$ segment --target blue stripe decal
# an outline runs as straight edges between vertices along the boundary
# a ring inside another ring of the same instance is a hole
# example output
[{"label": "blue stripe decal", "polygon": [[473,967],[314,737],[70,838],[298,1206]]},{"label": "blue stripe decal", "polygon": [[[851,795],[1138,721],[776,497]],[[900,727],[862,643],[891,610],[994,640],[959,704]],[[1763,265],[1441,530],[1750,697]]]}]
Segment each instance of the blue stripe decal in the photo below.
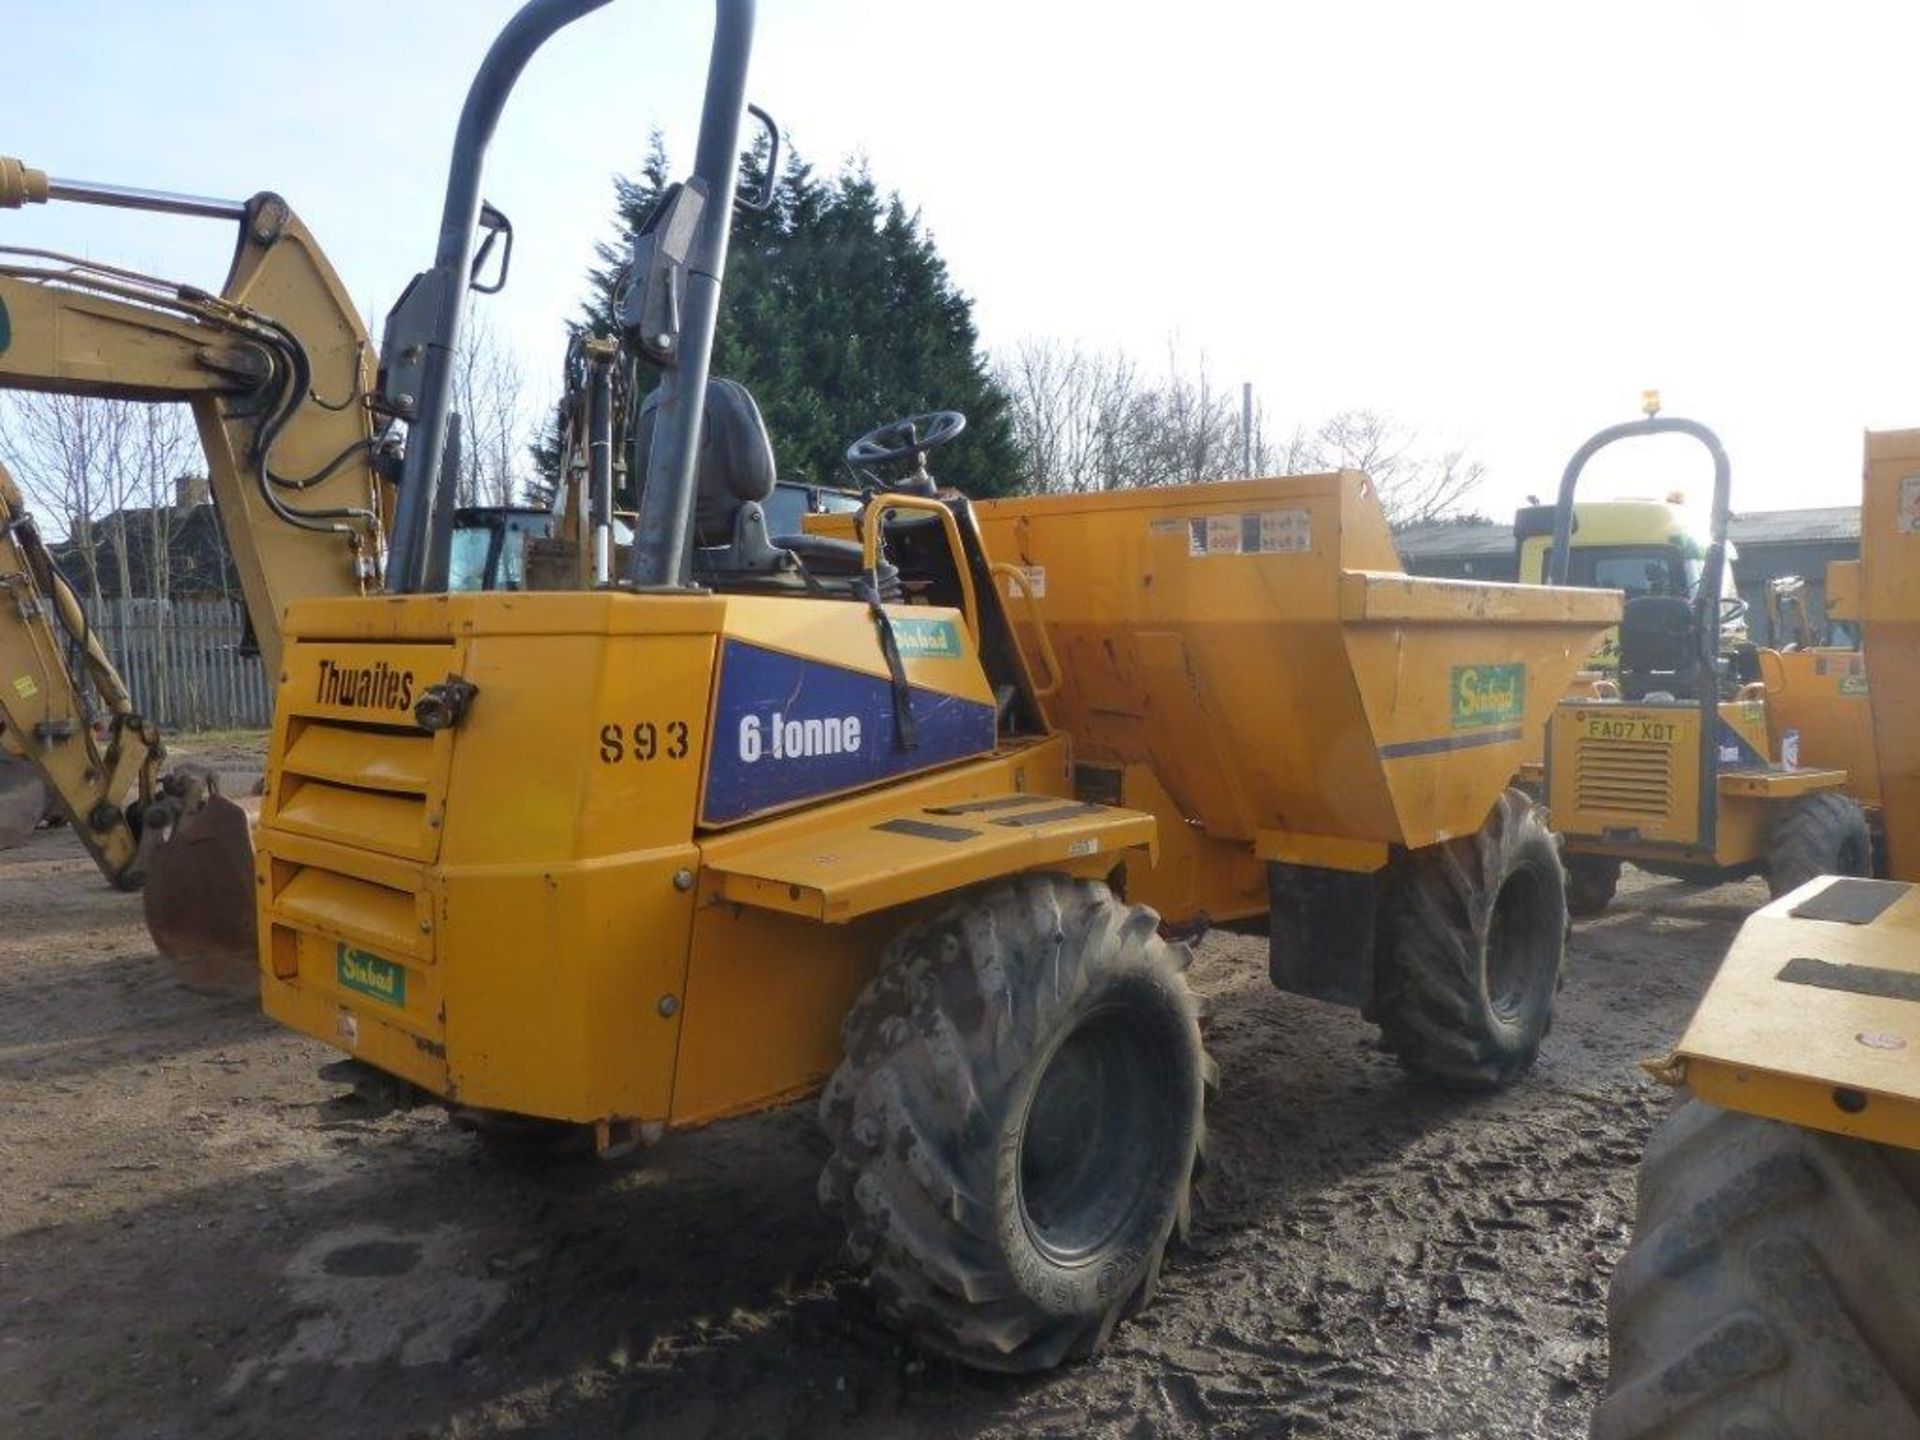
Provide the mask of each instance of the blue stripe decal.
[{"label": "blue stripe decal", "polygon": [[1522,726],[1514,725],[1493,730],[1382,745],[1376,750],[1381,759],[1395,759],[1471,748],[1520,740],[1523,734]]},{"label": "blue stripe decal", "polygon": [[1755,768],[1770,769],[1769,761],[1723,718],[1719,718],[1717,736],[1718,770]]},{"label": "blue stripe decal", "polygon": [[722,825],[769,810],[993,751],[997,735],[993,706],[921,687],[912,690],[920,744],[911,752],[899,748],[894,730],[892,688],[887,679],[729,639],[723,642],[718,698],[703,801],[703,821]]}]

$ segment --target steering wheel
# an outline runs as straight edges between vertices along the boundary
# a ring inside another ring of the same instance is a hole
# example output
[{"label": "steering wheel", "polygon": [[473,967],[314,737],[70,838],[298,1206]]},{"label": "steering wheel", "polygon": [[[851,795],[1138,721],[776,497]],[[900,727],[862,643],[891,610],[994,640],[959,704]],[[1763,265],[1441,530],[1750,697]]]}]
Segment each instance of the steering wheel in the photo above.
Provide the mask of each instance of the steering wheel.
[{"label": "steering wheel", "polygon": [[1744,598],[1733,596],[1721,598],[1718,624],[1723,628],[1744,621],[1750,612],[1750,603]]},{"label": "steering wheel", "polygon": [[883,424],[855,440],[847,449],[845,459],[851,467],[862,469],[918,457],[957,438],[967,427],[966,417],[958,411],[942,410],[913,415]]}]

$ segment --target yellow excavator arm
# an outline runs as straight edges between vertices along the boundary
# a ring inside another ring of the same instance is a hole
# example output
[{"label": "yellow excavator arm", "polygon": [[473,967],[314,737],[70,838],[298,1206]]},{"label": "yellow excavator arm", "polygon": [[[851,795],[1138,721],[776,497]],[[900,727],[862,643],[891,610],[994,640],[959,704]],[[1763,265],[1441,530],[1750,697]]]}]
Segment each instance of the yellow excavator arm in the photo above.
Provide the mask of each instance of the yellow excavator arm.
[{"label": "yellow excavator arm", "polygon": [[[230,271],[220,294],[45,250],[0,246],[0,389],[128,401],[185,403],[193,413],[223,534],[234,561],[251,627],[270,677],[279,673],[282,613],[296,599],[377,591],[393,488],[380,478],[378,419],[368,401],[375,377],[373,345],[342,284],[310,234],[281,197],[265,192],[243,202],[208,200],[59,180],[0,156],[0,210],[63,200],[231,219],[239,232]],[[132,889],[157,853],[139,843],[140,816],[155,798],[162,750],[156,729],[138,711],[11,481],[0,477],[0,784],[26,760],[111,882]],[[199,899],[148,895],[149,920],[164,950],[172,933],[191,946],[199,925],[178,915]],[[226,822],[227,868],[245,851],[245,820],[236,810]],[[245,942],[251,922],[225,925],[236,944]],[[37,818],[38,790],[13,811]],[[195,873],[179,891],[207,889]],[[250,893],[230,899],[250,909]]]},{"label": "yellow excavator arm", "polygon": [[[239,230],[235,256],[220,295],[49,252],[0,247],[0,390],[40,391],[123,400],[185,402],[192,408],[208,468],[211,491],[265,663],[272,672],[279,660],[279,617],[292,599],[357,594],[377,589],[389,492],[376,475],[374,417],[367,403],[374,381],[374,348],[340,280],[304,225],[279,196],[264,192],[244,202],[176,200],[233,217]],[[0,209],[61,197],[114,204],[130,193],[101,186],[63,185],[13,161],[0,160]]]},{"label": "yellow excavator arm", "polygon": [[[138,883],[137,840],[120,800],[136,789],[142,804],[153,799],[156,769],[164,753],[154,726],[138,715],[109,657],[88,625],[84,609],[54,563],[9,475],[0,467],[0,748],[16,762],[27,761],[39,774],[39,786],[7,786],[24,797],[10,824],[32,828],[45,804],[41,786],[49,790],[108,880],[125,887]],[[104,740],[93,727],[96,710],[107,728]],[[88,685],[98,704],[89,703]]]}]

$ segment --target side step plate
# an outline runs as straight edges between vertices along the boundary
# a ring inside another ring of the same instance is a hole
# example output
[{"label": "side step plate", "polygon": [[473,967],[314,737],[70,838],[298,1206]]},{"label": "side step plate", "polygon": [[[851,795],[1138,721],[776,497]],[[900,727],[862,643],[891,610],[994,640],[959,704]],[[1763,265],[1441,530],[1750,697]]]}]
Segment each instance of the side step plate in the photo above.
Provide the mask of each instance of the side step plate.
[{"label": "side step plate", "polygon": [[1124,851],[1154,845],[1154,819],[1144,812],[1024,792],[945,802],[813,830],[796,838],[790,830],[763,845],[728,850],[725,859],[706,866],[706,877],[720,900],[836,923],[1008,874],[1035,869],[1060,869],[1088,875],[1104,874],[1120,861]]}]

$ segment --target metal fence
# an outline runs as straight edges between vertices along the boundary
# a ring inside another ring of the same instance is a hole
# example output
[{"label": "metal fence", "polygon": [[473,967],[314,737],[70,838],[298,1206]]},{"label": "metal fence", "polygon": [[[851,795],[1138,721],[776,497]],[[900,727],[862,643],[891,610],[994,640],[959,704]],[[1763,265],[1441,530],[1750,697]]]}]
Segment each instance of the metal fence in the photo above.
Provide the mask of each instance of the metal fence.
[{"label": "metal fence", "polygon": [[263,728],[271,724],[272,694],[258,656],[240,654],[245,615],[237,600],[160,601],[138,600],[85,601],[87,615],[128,686],[137,708],[164,728],[175,730]]}]

